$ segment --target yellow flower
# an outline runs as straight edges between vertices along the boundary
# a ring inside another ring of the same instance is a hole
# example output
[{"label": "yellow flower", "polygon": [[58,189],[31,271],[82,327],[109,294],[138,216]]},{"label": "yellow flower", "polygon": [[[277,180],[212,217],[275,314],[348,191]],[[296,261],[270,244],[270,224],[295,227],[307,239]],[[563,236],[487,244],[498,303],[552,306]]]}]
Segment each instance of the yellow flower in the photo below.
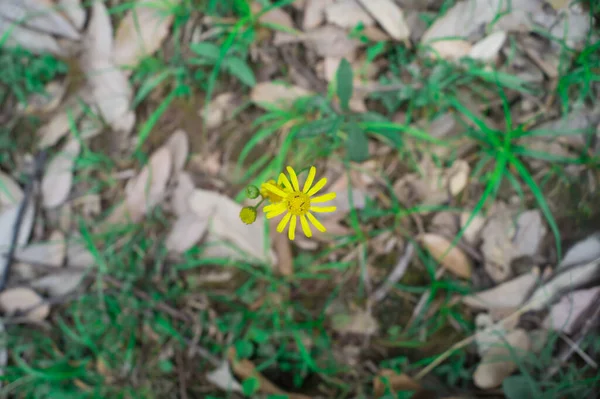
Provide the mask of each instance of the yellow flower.
[{"label": "yellow flower", "polygon": [[277,203],[281,201],[282,197],[279,195],[274,193],[268,189],[267,190],[267,185],[269,184],[277,187],[282,190],[284,190],[284,186],[281,183],[281,178],[280,176],[277,183],[272,179],[265,183],[261,184],[260,189],[260,193],[262,197],[267,199],[272,203]]},{"label": "yellow flower", "polygon": [[255,208],[253,207],[243,207],[239,215],[240,219],[246,224],[251,224],[256,220],[257,216],[257,212]]},{"label": "yellow flower", "polygon": [[293,168],[288,165],[287,170],[290,177],[290,181],[282,172],[279,176],[283,189],[270,182],[264,184],[266,190],[280,197],[282,201],[265,206],[264,210],[268,219],[275,217],[282,214],[287,211],[287,213],[279,223],[276,230],[281,233],[289,222],[288,238],[294,241],[297,222],[297,217],[299,217],[303,232],[308,237],[312,237],[312,232],[308,222],[309,221],[321,232],[326,231],[325,227],[319,222],[311,212],[319,213],[328,212],[335,212],[336,206],[313,206],[313,204],[325,202],[336,198],[336,193],[329,193],[314,197],[327,183],[327,178],[322,178],[313,186],[312,184],[316,174],[316,168],[312,165],[302,190],[300,188],[297,176]]}]

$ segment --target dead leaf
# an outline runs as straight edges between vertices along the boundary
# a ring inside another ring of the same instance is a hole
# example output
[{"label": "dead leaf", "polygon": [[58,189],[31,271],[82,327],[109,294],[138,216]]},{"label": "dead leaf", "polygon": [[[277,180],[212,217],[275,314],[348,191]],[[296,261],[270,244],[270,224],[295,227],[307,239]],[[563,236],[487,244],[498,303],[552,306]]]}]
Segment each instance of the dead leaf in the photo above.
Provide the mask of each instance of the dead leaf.
[{"label": "dead leaf", "polygon": [[51,233],[47,242],[34,243],[16,251],[15,256],[18,261],[23,263],[42,264],[58,267],[62,266],[66,255],[66,244],[64,235],[58,230]]},{"label": "dead leaf", "polygon": [[218,95],[207,105],[207,109],[200,109],[197,114],[202,117],[204,121],[206,129],[214,129],[219,127],[224,122],[231,118],[233,109],[235,108],[236,97],[234,93],[230,92],[226,92]]},{"label": "dead leaf", "polygon": [[455,214],[448,211],[436,212],[431,222],[429,230],[434,231],[438,234],[443,235],[447,237],[451,237],[455,236],[458,232],[458,227],[457,218]]},{"label": "dead leaf", "polygon": [[72,139],[67,142],[63,148],[49,163],[46,169],[42,180],[41,187],[43,206],[48,209],[57,207],[64,203],[68,197],[71,190],[73,179],[73,170],[76,159],[79,154],[81,146],[78,139]]},{"label": "dead leaf", "polygon": [[187,159],[189,152],[189,141],[187,133],[181,129],[178,129],[171,135],[165,144],[165,147],[170,151],[173,164],[173,174],[178,175],[182,171]]},{"label": "dead leaf", "polygon": [[431,254],[433,258],[445,268],[457,276],[463,278],[467,279],[471,277],[472,269],[471,263],[467,257],[461,249],[455,246],[450,248],[451,242],[445,238],[436,234],[427,233],[420,236],[418,239],[422,244]]},{"label": "dead leaf", "polygon": [[0,211],[5,207],[13,205],[20,202],[23,198],[23,192],[20,186],[8,175],[0,171]]},{"label": "dead leaf", "polygon": [[85,268],[93,266],[95,263],[95,259],[93,255],[84,244],[82,238],[77,236],[73,237],[73,236],[67,241],[67,259],[66,263],[70,266],[81,268]]},{"label": "dead leaf", "polygon": [[[285,27],[290,29],[294,29],[294,23],[291,17],[280,7],[275,7],[260,16],[259,20],[261,23],[265,23],[277,25]],[[251,5],[251,9],[254,14],[258,13],[263,9],[260,3],[255,1]]]},{"label": "dead leaf", "polygon": [[167,147],[161,147],[151,156],[147,164],[141,171],[139,175],[129,181],[126,188],[126,204],[129,215],[134,222],[141,220],[146,213],[160,203],[164,196],[167,184],[170,177],[173,163],[171,153]]},{"label": "dead leaf", "polygon": [[[12,243],[14,227],[18,217],[19,212],[23,199],[21,202],[3,209],[0,214],[0,275],[4,274],[9,259],[5,256],[11,247]],[[33,202],[30,198],[26,205],[18,236],[15,244],[17,249],[23,246],[28,242],[34,223],[35,213],[35,207]]]},{"label": "dead leaf", "polygon": [[515,252],[512,242],[515,232],[515,228],[510,211],[502,211],[490,218],[484,227],[481,233],[483,241],[481,249],[485,259],[485,270],[495,282],[499,283],[506,280],[512,274],[511,263],[515,256]]},{"label": "dead leaf", "polygon": [[86,13],[84,9],[81,4],[81,0],[58,0],[59,8],[69,19],[76,29],[80,31],[83,29],[86,19]]},{"label": "dead leaf", "polygon": [[333,4],[333,0],[307,0],[305,6],[302,27],[304,31],[307,31],[315,28],[321,25],[325,19],[325,15],[324,11],[328,5]]},{"label": "dead leaf", "polygon": [[521,305],[526,298],[528,293],[534,286],[540,278],[540,271],[536,268],[530,272],[496,286],[490,289],[473,294],[462,298],[463,303],[473,308],[498,309],[515,308]]},{"label": "dead leaf", "polygon": [[331,25],[327,25],[307,32],[303,35],[303,39],[306,45],[314,50],[320,57],[340,57],[353,58],[355,51],[363,44],[355,39],[351,39],[348,34],[344,29]]},{"label": "dead leaf", "polygon": [[381,369],[373,381],[373,389],[375,397],[378,398],[384,396],[388,389],[393,394],[399,391],[417,391],[421,389],[420,384],[406,374],[400,374],[390,369]]},{"label": "dead leaf", "polygon": [[515,257],[524,256],[533,256],[538,254],[542,242],[546,234],[547,230],[543,222],[543,218],[541,212],[538,210],[530,210],[520,214],[517,220],[517,229],[513,240],[515,251]]},{"label": "dead leaf", "polygon": [[21,22],[24,27],[31,28],[32,30],[54,35],[73,40],[79,40],[80,34],[59,11],[52,0],[3,0],[0,6],[0,16],[14,22]]},{"label": "dead leaf", "polygon": [[171,204],[173,211],[177,216],[181,216],[191,211],[189,204],[189,197],[194,193],[195,186],[189,173],[183,172],[179,174],[177,181],[177,185],[174,190],[172,196],[171,200]]},{"label": "dead leaf", "polygon": [[475,339],[479,356],[482,357],[492,348],[502,343],[507,334],[507,328],[502,323],[496,324],[492,318],[487,313],[479,313],[475,319],[476,330]]},{"label": "dead leaf", "polygon": [[182,253],[188,250],[200,240],[208,229],[209,216],[199,217],[195,212],[189,212],[180,216],[176,221],[167,237],[165,245],[168,250],[177,253]]},{"label": "dead leaf", "polygon": [[80,286],[85,274],[84,272],[74,271],[65,272],[64,271],[50,274],[35,280],[31,282],[31,286],[37,290],[44,292],[50,297],[59,297],[70,294]]},{"label": "dead leaf", "polygon": [[27,115],[42,113],[48,113],[55,110],[60,104],[63,97],[66,92],[67,86],[65,81],[61,82],[56,81],[52,81],[45,86],[43,93],[35,93],[29,96],[25,105],[18,104],[17,108]]},{"label": "dead leaf", "polygon": [[[478,214],[474,216],[472,220],[469,222],[472,213],[468,212],[461,213],[460,223],[461,229],[465,229],[463,236],[466,241],[470,244],[475,244],[479,241],[481,232],[486,222],[486,218]],[[467,226],[467,221],[469,223]]]},{"label": "dead leaf", "polygon": [[506,334],[506,342],[502,342],[488,349],[488,350],[482,358],[480,363],[477,367],[473,376],[473,379],[476,386],[482,389],[490,389],[501,385],[504,379],[513,373],[517,368],[517,360],[530,350],[531,346],[530,340],[525,330],[521,329],[517,329]]},{"label": "dead leaf", "polygon": [[600,256],[600,234],[594,234],[581,241],[578,242],[568,250],[559,264],[557,269],[560,269],[579,264],[591,262]]},{"label": "dead leaf", "polygon": [[442,59],[451,60],[458,60],[470,54],[472,50],[472,45],[468,41],[459,39],[448,39],[444,40],[440,40],[430,43],[429,46],[431,50],[431,55]]},{"label": "dead leaf", "polygon": [[379,326],[377,321],[370,312],[358,309],[360,310],[351,311],[349,314],[339,313],[332,315],[332,328],[340,334],[372,335],[377,333]]},{"label": "dead leaf", "polygon": [[392,38],[399,41],[407,40],[410,36],[409,28],[405,20],[403,11],[391,0],[359,0],[363,6],[379,23]]},{"label": "dead leaf", "polygon": [[355,27],[361,22],[364,26],[371,26],[375,24],[375,20],[371,16],[358,2],[357,0],[343,0],[327,5],[324,11],[328,22],[346,29],[351,29]]},{"label": "dead leaf", "polygon": [[242,387],[233,375],[228,361],[223,361],[218,368],[206,374],[207,380],[219,388],[227,392],[237,392],[242,393],[243,389]]},{"label": "dead leaf", "polygon": [[468,182],[470,170],[470,166],[466,161],[462,160],[457,160],[452,164],[451,168],[447,171],[448,179],[448,183],[450,194],[454,196],[458,195],[466,186]]},{"label": "dead leaf", "polygon": [[593,287],[593,288],[578,290],[567,294],[562,297],[560,301],[552,306],[549,314],[543,322],[543,326],[548,329],[552,329],[556,331],[560,331],[567,334],[573,334],[576,323],[581,315],[591,306],[597,306],[593,303],[600,293],[600,287]]},{"label": "dead leaf", "polygon": [[293,102],[299,98],[310,95],[310,92],[298,86],[291,86],[273,82],[261,82],[254,86],[250,95],[251,99],[256,105],[261,106],[261,104],[276,105],[285,108],[290,107]]},{"label": "dead leaf", "polygon": [[93,1],[91,9],[91,15],[85,35],[83,38],[84,52],[82,55],[82,63],[84,66],[88,64],[93,64],[95,60],[101,59],[107,62],[112,60],[113,54],[113,29],[110,17],[104,3],[99,1]]},{"label": "dead leaf", "polygon": [[71,123],[75,124],[84,111],[84,104],[91,100],[87,91],[83,88],[72,95],[68,97],[60,108],[52,117],[49,121],[38,130],[38,134],[39,140],[38,145],[41,149],[49,147],[54,145],[64,136],[70,131]]},{"label": "dead leaf", "polygon": [[21,287],[10,288],[0,292],[0,308],[7,314],[11,315],[17,312],[24,311],[28,311],[22,316],[31,322],[38,322],[43,320],[49,315],[50,307],[48,303],[45,303],[44,299],[34,291],[29,288]]},{"label": "dead leaf", "polygon": [[479,41],[472,47],[468,55],[471,58],[486,62],[491,62],[496,60],[507,38],[506,32],[500,30],[492,33]]},{"label": "dead leaf", "polygon": [[68,56],[67,52],[54,37],[48,34],[28,29],[20,25],[0,17],[0,35],[3,39],[3,46],[9,48],[24,48],[36,54],[50,53],[59,56]]},{"label": "dead leaf", "polygon": [[134,8],[130,9],[121,21],[117,29],[114,40],[114,62],[118,65],[123,66],[134,67],[138,65],[142,59],[155,53],[161,46],[168,34],[175,14],[172,11],[172,7],[178,6],[179,0],[172,0],[167,3],[166,2],[153,4],[141,2],[137,2]]}]

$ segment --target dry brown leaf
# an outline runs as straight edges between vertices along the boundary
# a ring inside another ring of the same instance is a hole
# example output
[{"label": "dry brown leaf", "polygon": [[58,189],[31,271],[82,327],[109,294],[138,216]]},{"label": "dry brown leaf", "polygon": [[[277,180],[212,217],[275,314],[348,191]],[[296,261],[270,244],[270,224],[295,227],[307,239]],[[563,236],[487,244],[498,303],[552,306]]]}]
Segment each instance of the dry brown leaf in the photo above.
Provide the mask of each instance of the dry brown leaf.
[{"label": "dry brown leaf", "polygon": [[456,215],[454,213],[447,211],[444,211],[436,213],[431,221],[429,231],[434,231],[438,234],[443,235],[447,237],[451,237],[455,236],[458,232],[458,223]]},{"label": "dry brown leaf", "polygon": [[456,160],[452,165],[450,169],[446,172],[448,176],[448,183],[450,194],[454,196],[458,195],[466,186],[468,182],[470,170],[470,166],[466,161],[462,160]]},{"label": "dry brown leaf", "polygon": [[492,33],[473,45],[468,55],[471,58],[486,62],[492,62],[496,60],[507,38],[506,32],[500,30]]},{"label": "dry brown leaf", "polygon": [[536,268],[530,272],[496,286],[490,289],[473,294],[462,298],[463,303],[473,308],[497,309],[516,308],[522,304],[530,290],[536,284],[540,277],[540,270]]},{"label": "dry brown leaf", "polygon": [[[479,214],[475,215],[471,221],[469,222],[472,214],[471,212],[462,212],[460,219],[460,225],[461,229],[466,228],[463,235],[468,244],[475,244],[479,241],[481,232],[484,226],[487,221],[487,219]],[[469,224],[467,226],[467,221]]]},{"label": "dry brown leaf", "polygon": [[[475,341],[479,356],[482,357],[493,347],[502,343],[503,340],[507,334],[507,327],[502,323],[496,324],[491,316],[486,313],[478,313],[475,319],[476,330]],[[510,327],[514,329],[514,326]]]},{"label": "dry brown leaf", "polygon": [[567,294],[562,297],[560,301],[552,306],[549,314],[543,322],[543,326],[548,329],[552,329],[556,331],[560,331],[567,334],[573,334],[576,323],[581,315],[591,306],[598,306],[593,303],[600,293],[600,287],[593,287],[593,288],[578,290]]},{"label": "dry brown leaf", "polygon": [[60,11],[64,13],[77,30],[81,31],[85,25],[86,17],[86,12],[81,4],[81,0],[58,0],[59,7]]},{"label": "dry brown leaf", "polygon": [[187,133],[181,129],[178,129],[171,135],[165,144],[165,147],[170,151],[173,164],[173,174],[178,175],[182,171],[187,159],[189,152],[189,141]]},{"label": "dry brown leaf", "polygon": [[54,111],[59,105],[66,91],[67,87],[66,81],[58,82],[60,81],[52,81],[45,86],[43,93],[35,93],[29,96],[25,105],[18,104],[17,108],[25,114],[29,114],[48,113]]},{"label": "dry brown leaf", "polygon": [[261,106],[261,104],[277,105],[285,108],[290,107],[293,102],[299,98],[310,95],[310,92],[298,86],[290,86],[278,83],[270,82],[261,82],[254,86],[250,95],[251,99],[256,105]]},{"label": "dry brown leaf", "polygon": [[457,276],[463,278],[471,278],[472,268],[471,263],[467,257],[461,249],[455,246],[451,248],[451,242],[447,239],[436,234],[427,233],[420,236],[418,239],[422,244],[431,254],[433,258],[445,268]]},{"label": "dry brown leaf", "polygon": [[357,0],[340,0],[325,7],[325,15],[328,22],[346,29],[352,29],[361,22],[364,26],[371,26],[375,24],[375,20],[371,16],[358,2]]},{"label": "dry brown leaf", "polygon": [[170,177],[173,163],[171,153],[167,147],[161,147],[151,156],[147,164],[136,177],[130,180],[126,188],[126,204],[129,215],[134,222],[142,219],[145,214],[161,202],[164,196],[168,181]]},{"label": "dry brown leaf", "polygon": [[52,117],[49,121],[38,130],[39,141],[38,146],[43,149],[54,145],[64,136],[68,133],[72,122],[75,123],[84,111],[84,103],[91,101],[88,92],[84,87],[72,95],[68,97],[58,111]]},{"label": "dry brown leaf", "polygon": [[566,253],[558,266],[558,270],[564,268],[582,263],[587,263],[592,261],[599,257],[600,257],[600,234],[594,234],[574,244]]},{"label": "dry brown leaf", "polygon": [[389,389],[393,394],[399,391],[417,391],[421,388],[420,384],[406,374],[399,374],[393,370],[389,369],[381,369],[373,381],[373,386],[374,394],[376,398],[382,397],[386,392]]},{"label": "dry brown leaf", "polygon": [[70,238],[67,244],[67,264],[74,267],[83,268],[89,267],[95,264],[95,259],[92,253],[84,246],[81,238],[77,236]]},{"label": "dry brown leaf", "polygon": [[176,6],[180,0],[171,0],[167,3],[158,3],[154,4],[141,2],[137,2],[135,7],[129,10],[118,26],[114,40],[114,61],[117,65],[124,66],[133,67],[137,66],[142,59],[155,53],[161,46],[163,42],[168,35],[174,17],[174,13],[167,9]]},{"label": "dry brown leaf", "polygon": [[232,92],[227,92],[218,95],[207,105],[206,109],[202,109],[198,110],[198,115],[202,117],[204,121],[206,129],[214,129],[220,126],[232,116],[233,109],[235,108],[236,98],[235,94]]},{"label": "dry brown leaf", "polygon": [[403,11],[391,0],[359,0],[363,6],[379,23],[392,38],[399,41],[407,40],[410,36],[409,28],[405,20]]},{"label": "dry brown leaf", "polygon": [[[272,9],[260,16],[259,21],[263,23],[267,23],[272,24],[283,26],[287,28],[294,29],[294,23],[291,17],[280,7],[277,7]],[[254,14],[256,14],[262,10],[261,4],[255,1],[251,5],[251,9]]]},{"label": "dry brown leaf", "polygon": [[66,38],[72,40],[79,40],[80,34],[59,11],[52,0],[3,0],[0,6],[0,17],[3,17],[10,21],[18,22],[22,22],[22,26],[33,29],[31,30]]},{"label": "dry brown leaf", "polygon": [[512,374],[517,368],[516,362],[524,353],[529,351],[531,347],[530,339],[525,330],[521,329],[517,329],[507,334],[506,338],[506,342],[502,342],[488,349],[488,350],[482,358],[480,363],[477,367],[473,376],[473,379],[476,386],[482,389],[490,389],[501,385],[504,379]]},{"label": "dry brown leaf", "polygon": [[51,233],[47,241],[38,243],[31,244],[23,248],[16,251],[15,257],[20,262],[26,263],[41,264],[52,266],[59,267],[63,264],[66,254],[66,243],[64,234],[57,230]]},{"label": "dry brown leaf", "polygon": [[358,40],[350,38],[345,30],[336,26],[330,25],[326,25],[304,33],[303,39],[306,45],[314,50],[319,56],[326,57],[340,57],[353,58],[355,52],[362,44]]},{"label": "dry brown leaf", "polygon": [[472,45],[468,41],[459,39],[449,39],[445,40],[441,40],[430,43],[429,45],[431,49],[431,55],[437,57],[448,60],[458,60],[470,54],[472,50]]},{"label": "dry brown leaf", "polygon": [[333,4],[333,0],[307,0],[305,6],[302,27],[304,31],[307,31],[315,28],[321,25],[325,19],[324,9],[329,5]]},{"label": "dry brown leaf", "polygon": [[177,184],[173,192],[171,200],[171,204],[173,211],[177,216],[181,216],[191,211],[189,204],[189,197],[194,193],[195,186],[189,173],[183,172],[178,175]]},{"label": "dry brown leaf", "polygon": [[84,276],[84,272],[74,271],[63,272],[60,271],[55,273],[44,276],[31,282],[31,286],[37,290],[45,293],[51,297],[58,297],[70,294],[80,286]]},{"label": "dry brown leaf", "polygon": [[485,270],[495,282],[499,283],[509,278],[512,272],[511,267],[511,263],[515,256],[514,247],[512,241],[516,230],[512,218],[512,213],[509,211],[502,211],[490,218],[484,227],[481,233],[483,241],[481,249],[485,259]]},{"label": "dry brown leaf", "polygon": [[67,52],[54,37],[48,34],[29,29],[0,17],[0,37],[3,37],[3,46],[9,48],[24,48],[36,54],[50,53],[59,56],[68,56]]},{"label": "dry brown leaf", "polygon": [[547,231],[543,221],[543,216],[539,210],[530,210],[520,214],[517,220],[517,229],[513,240],[515,251],[515,257],[524,256],[533,256],[538,254],[541,245]]},{"label": "dry brown leaf", "polygon": [[68,197],[71,190],[73,179],[73,170],[76,158],[79,154],[81,146],[77,139],[72,139],[66,143],[62,150],[51,160],[46,169],[42,180],[41,187],[43,206],[48,209],[57,207],[64,203]]},{"label": "dry brown leaf", "polygon": [[30,288],[20,287],[15,288],[10,288],[0,292],[0,308],[7,314],[13,314],[16,312],[30,310],[22,316],[29,321],[34,322],[38,322],[43,320],[49,315],[50,309],[49,304],[45,302],[43,298]]},{"label": "dry brown leaf", "polygon": [[189,212],[180,216],[176,221],[167,237],[165,245],[168,250],[177,253],[182,253],[188,250],[199,241],[206,232],[208,228],[209,216],[199,217],[195,212]]},{"label": "dry brown leaf", "polygon": [[20,202],[23,198],[23,192],[20,186],[8,175],[0,171],[0,211],[5,207],[14,205]]},{"label": "dry brown leaf", "polygon": [[351,311],[350,314],[340,313],[334,314],[331,321],[333,329],[340,334],[347,334],[370,335],[376,334],[379,328],[378,322],[369,311],[357,310],[355,311]]}]

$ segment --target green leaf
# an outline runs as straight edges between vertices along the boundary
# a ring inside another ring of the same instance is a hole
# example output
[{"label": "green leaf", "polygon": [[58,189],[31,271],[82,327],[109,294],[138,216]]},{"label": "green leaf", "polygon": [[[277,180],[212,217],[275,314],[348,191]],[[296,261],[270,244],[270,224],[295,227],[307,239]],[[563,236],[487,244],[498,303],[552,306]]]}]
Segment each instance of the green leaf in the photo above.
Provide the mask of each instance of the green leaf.
[{"label": "green leaf", "polygon": [[366,133],[358,127],[353,124],[348,126],[348,138],[346,143],[347,145],[347,153],[350,161],[357,162],[362,162],[367,159],[369,154],[368,149],[368,139]]},{"label": "green leaf", "polygon": [[505,379],[502,384],[502,388],[505,395],[507,399],[527,399],[537,397],[539,397],[539,393],[535,386],[533,381],[522,375],[516,375],[514,376],[510,376]]},{"label": "green leaf", "polygon": [[260,382],[257,377],[252,376],[246,379],[242,382],[243,392],[244,394],[248,396],[253,394],[258,391],[258,390],[260,386]]},{"label": "green leaf", "polygon": [[336,77],[336,81],[337,95],[340,101],[341,106],[344,111],[347,111],[349,108],[349,102],[352,96],[353,90],[353,75],[352,68],[349,62],[345,58],[341,60],[341,61],[337,70]]},{"label": "green leaf", "polygon": [[216,45],[212,43],[206,42],[201,42],[199,43],[194,43],[190,45],[190,49],[200,56],[208,58],[212,60],[218,59],[220,52],[220,48]]},{"label": "green leaf", "polygon": [[336,116],[329,117],[308,122],[299,127],[297,133],[297,137],[301,138],[304,137],[310,137],[328,133],[335,134],[339,128],[344,119],[342,116]]},{"label": "green leaf", "polygon": [[223,67],[227,69],[230,73],[236,77],[245,84],[251,87],[256,86],[256,81],[255,76],[252,70],[245,61],[240,58],[236,57],[228,57],[223,62]]},{"label": "green leaf", "polygon": [[237,356],[242,359],[249,358],[253,353],[253,346],[251,342],[244,340],[239,340],[234,343],[234,348],[235,346]]}]

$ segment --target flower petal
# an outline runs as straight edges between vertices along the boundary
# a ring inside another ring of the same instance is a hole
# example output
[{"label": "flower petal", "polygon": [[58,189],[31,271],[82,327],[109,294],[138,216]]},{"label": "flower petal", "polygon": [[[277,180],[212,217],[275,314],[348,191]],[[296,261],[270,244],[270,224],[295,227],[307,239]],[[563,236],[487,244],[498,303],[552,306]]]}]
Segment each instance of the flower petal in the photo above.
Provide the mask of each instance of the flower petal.
[{"label": "flower petal", "polygon": [[324,194],[310,199],[311,203],[319,203],[329,201],[336,198],[336,194],[335,192],[331,192],[331,193]]},{"label": "flower petal", "polygon": [[311,166],[308,176],[304,184],[303,191],[305,193],[307,193],[311,186],[314,180],[316,173],[316,168],[313,166]]},{"label": "flower petal", "polygon": [[326,228],[309,212],[307,212],[306,217],[307,215],[308,219],[319,231],[324,232],[326,231]]},{"label": "flower petal", "polygon": [[312,232],[305,215],[301,215],[300,218],[302,229],[304,233],[308,238],[312,237]]},{"label": "flower petal", "polygon": [[264,183],[265,188],[275,194],[283,198],[287,197],[287,193],[274,185],[269,183]]},{"label": "flower petal", "polygon": [[292,190],[292,186],[290,182],[284,173],[280,173],[278,180],[278,181],[282,182],[279,184],[283,184],[284,187],[289,190]]},{"label": "flower petal", "polygon": [[285,203],[281,202],[277,202],[279,203],[275,203],[267,205],[263,208],[263,210],[266,214],[267,213],[275,212],[281,209],[286,210]]},{"label": "flower petal", "polygon": [[277,230],[279,233],[283,232],[283,231],[285,228],[292,215],[289,213],[287,213],[277,226]]},{"label": "flower petal", "polygon": [[300,191],[298,179],[296,174],[294,170],[291,166],[287,166],[286,170],[287,170],[290,176],[291,181],[293,186],[293,189],[296,191]]},{"label": "flower petal", "polygon": [[[295,238],[295,233],[297,221],[297,217],[296,216],[292,216],[291,219],[288,233],[288,237],[292,242]],[[292,215],[290,214],[288,213],[288,215]]]},{"label": "flower petal", "polygon": [[327,182],[327,178],[322,178],[306,193],[309,197],[315,194],[319,191],[325,186]]},{"label": "flower petal", "polygon": [[317,213],[324,213],[333,212],[338,208],[335,206],[330,206],[324,207],[312,206],[311,205],[310,210]]},{"label": "flower petal", "polygon": [[273,205],[280,205],[280,207],[271,209],[272,210],[266,211],[266,215],[267,219],[271,219],[284,213],[287,209],[284,203],[281,202]]}]

